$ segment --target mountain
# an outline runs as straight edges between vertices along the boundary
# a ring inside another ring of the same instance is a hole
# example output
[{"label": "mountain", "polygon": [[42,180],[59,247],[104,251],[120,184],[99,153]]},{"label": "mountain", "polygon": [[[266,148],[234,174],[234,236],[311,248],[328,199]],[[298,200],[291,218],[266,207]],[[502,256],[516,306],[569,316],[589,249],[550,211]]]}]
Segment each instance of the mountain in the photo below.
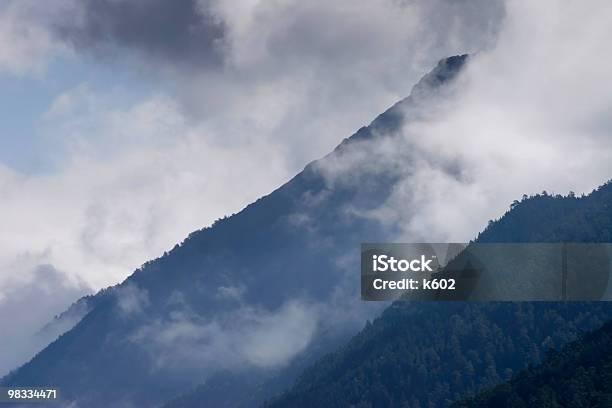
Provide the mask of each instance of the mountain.
[{"label": "mountain", "polygon": [[[404,166],[374,164],[388,162],[390,141],[396,148],[404,122],[418,118],[453,89],[449,86],[467,59],[466,55],[444,59],[412,89],[411,94],[344,141],[328,156],[311,164],[286,184],[231,216],[217,221],[210,227],[195,232],[163,256],[145,264],[119,285],[101,291],[86,302],[85,316],[73,327],[24,365],[1,380],[4,386],[25,386],[42,385],[59,387],[66,402],[88,407],[106,407],[155,406],[199,385],[200,397],[212,406],[252,406],[286,387],[305,366],[358,331],[366,320],[376,315],[384,304],[359,301],[359,258],[357,254],[360,243],[389,240],[396,231],[376,218],[363,215],[383,204],[397,183],[409,175]],[[411,152],[407,141],[396,159],[409,164]]]},{"label": "mountain", "polygon": [[601,328],[580,338],[557,352],[551,351],[547,359],[539,366],[532,366],[521,372],[510,381],[469,399],[453,404],[457,408],[523,408],[536,406],[541,407],[599,407],[603,408],[612,406],[612,339],[612,322],[608,322]]},{"label": "mountain", "polygon": [[[461,398],[497,384],[531,364],[539,363],[549,348],[558,348],[584,331],[597,328],[612,317],[612,304],[608,302],[518,302],[418,302],[398,301],[344,345],[305,370],[290,390],[266,403],[266,407],[409,407],[446,406]],[[552,196],[544,193],[515,202],[507,213],[489,225],[476,239],[476,243],[515,242],[608,242],[612,233],[612,183],[607,183],[587,196]]]},{"label": "mountain", "polygon": [[397,302],[349,342],[305,371],[290,391],[264,405],[268,407],[443,407],[462,397],[499,383],[530,364],[538,363],[549,347],[564,344],[582,331],[597,327],[612,316],[612,309],[608,304],[488,303],[453,302],[446,304],[414,304]]}]

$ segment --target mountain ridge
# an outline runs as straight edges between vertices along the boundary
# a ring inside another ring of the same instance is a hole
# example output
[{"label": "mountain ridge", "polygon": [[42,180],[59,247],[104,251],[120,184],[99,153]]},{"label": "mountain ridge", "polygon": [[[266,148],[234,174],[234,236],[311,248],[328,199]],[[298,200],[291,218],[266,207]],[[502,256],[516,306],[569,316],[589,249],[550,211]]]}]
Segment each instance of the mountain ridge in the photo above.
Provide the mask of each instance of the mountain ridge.
[{"label": "mountain ridge", "polygon": [[413,89],[414,93],[396,104],[344,141],[330,154],[308,165],[287,183],[233,215],[217,221],[210,227],[195,231],[162,257],[146,263],[120,284],[103,290],[86,302],[92,308],[72,329],[62,335],[28,362],[2,379],[3,385],[53,384],[62,388],[65,399],[86,406],[137,406],[158,404],[192,388],[218,373],[228,371],[237,377],[233,393],[249,394],[240,388],[241,378],[253,376],[259,379],[252,387],[257,388],[289,368],[299,355],[314,358],[335,343],[357,331],[365,319],[376,314],[382,305],[363,305],[349,293],[357,293],[357,281],[350,278],[357,269],[355,261],[345,259],[363,241],[384,239],[390,235],[388,228],[375,220],[351,215],[347,209],[369,209],[389,194],[399,175],[380,170],[360,175],[358,187],[354,180],[330,182],[325,173],[327,163],[359,151],[359,143],[386,134],[393,135],[400,131],[403,121],[418,116],[439,90],[457,76],[467,57],[457,56],[443,61]]},{"label": "mountain ridge", "polygon": [[[548,348],[560,348],[581,332],[595,329],[612,318],[612,304],[607,302],[421,302],[399,301],[394,303],[350,340],[335,351],[321,358],[303,372],[289,390],[264,404],[268,408],[321,406],[326,407],[405,407],[448,406],[455,401],[497,384],[530,364],[537,364]],[[577,197],[572,193],[565,197],[543,193],[516,202],[500,219],[491,222],[476,239],[476,243],[513,242],[607,242],[612,232],[612,182],[607,182],[586,196]]]}]

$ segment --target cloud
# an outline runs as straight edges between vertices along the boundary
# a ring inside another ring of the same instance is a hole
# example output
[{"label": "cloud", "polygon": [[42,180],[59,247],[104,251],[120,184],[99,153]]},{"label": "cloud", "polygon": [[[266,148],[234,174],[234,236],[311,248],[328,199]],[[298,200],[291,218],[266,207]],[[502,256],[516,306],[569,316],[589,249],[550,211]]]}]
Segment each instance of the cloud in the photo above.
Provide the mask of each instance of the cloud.
[{"label": "cloud", "polygon": [[[46,25],[40,23],[55,12],[50,11],[44,12],[33,2],[28,0],[22,1],[7,0],[0,4],[0,74],[5,73],[22,76],[27,74],[40,75],[44,70],[48,59],[56,55],[66,53],[66,49],[61,42],[56,40]],[[61,2],[51,9],[61,13]]]},{"label": "cloud", "polygon": [[52,36],[69,45],[77,51],[105,58],[111,56],[130,57],[135,54],[147,70],[163,69],[174,66],[180,69],[195,67],[199,70],[238,69],[256,69],[261,74],[299,65],[324,69],[335,64],[376,64],[399,57],[405,62],[400,53],[413,52],[406,58],[414,64],[432,64],[432,54],[449,53],[448,47],[478,49],[489,46],[495,38],[504,14],[503,2],[478,0],[470,2],[406,0],[340,1],[331,3],[320,0],[305,3],[293,0],[268,2],[207,0],[181,0],[170,3],[160,0],[108,0],[94,1],[54,0],[50,8],[62,10],[41,21]]},{"label": "cloud", "polygon": [[225,65],[222,71],[201,70],[192,75],[172,75],[168,84],[179,105],[189,117],[204,121],[212,128],[215,136],[234,144],[255,138],[279,146],[283,155],[296,165],[289,169],[289,174],[297,171],[307,162],[328,152],[341,140],[369,121],[387,107],[405,96],[413,84],[442,57],[484,49],[494,43],[504,12],[503,3],[498,1],[469,3],[412,1],[404,2],[389,0],[332,2],[316,0],[308,2],[291,1],[273,2],[213,2],[211,8],[225,23]]},{"label": "cloud", "polygon": [[146,308],[150,303],[148,292],[146,289],[140,288],[132,282],[117,287],[113,292],[116,297],[117,306],[118,306],[121,314],[125,317],[130,317],[142,314]]},{"label": "cloud", "polygon": [[202,0],[184,0],[170,3],[159,0],[111,0],[95,1],[53,0],[44,14],[30,3],[31,12],[18,23],[36,27],[54,44],[72,51],[77,58],[83,56],[121,71],[126,70],[147,74],[140,78],[175,100],[182,111],[190,120],[206,123],[211,131],[209,137],[236,145],[254,139],[279,146],[295,165],[288,169],[290,175],[307,162],[327,152],[341,139],[369,120],[387,106],[405,95],[412,84],[439,59],[449,55],[483,49],[493,43],[504,14],[503,1],[450,2],[445,0],[429,1],[407,1],[391,0],[327,2],[320,0],[310,2],[288,1],[269,2]]},{"label": "cloud", "polygon": [[[357,181],[364,164],[367,172],[377,171],[399,175],[399,180],[388,199],[375,209],[356,213],[400,228],[397,241],[464,242],[474,238],[487,222],[502,215],[514,199],[544,191],[566,194],[570,191],[587,193],[612,177],[612,149],[609,114],[612,104],[612,90],[606,78],[612,64],[605,51],[612,31],[608,22],[612,16],[612,8],[605,2],[587,6],[551,0],[534,5],[519,1],[507,2],[505,23],[494,47],[473,56],[456,83],[438,98],[431,101],[425,110],[404,111],[410,118],[395,138],[365,142],[342,160],[326,170],[334,180],[342,180],[343,175]],[[577,30],[577,22],[589,29]]]},{"label": "cloud", "polygon": [[24,175],[0,166],[0,217],[4,229],[12,233],[0,235],[0,263],[7,271],[16,258],[28,253],[40,254],[40,262],[52,265],[73,278],[78,276],[97,289],[119,282],[144,262],[159,256],[182,240],[191,232],[207,225],[226,214],[239,211],[243,206],[283,182],[285,174],[283,157],[267,145],[255,141],[245,144],[239,149],[208,141],[206,127],[190,125],[167,97],[155,96],[126,107],[115,103],[114,96],[106,97],[88,92],[86,88],[78,87],[68,97],[60,96],[48,115],[45,135],[53,152],[62,159],[53,173],[38,175]]},{"label": "cloud", "polygon": [[[71,303],[92,290],[81,282],[72,282],[59,271],[49,265],[40,264],[34,259],[26,259],[22,256],[22,264],[18,269],[21,273],[5,277],[0,288],[0,324],[3,328],[4,335],[0,336],[0,377],[6,374],[12,369],[25,362],[64,332],[69,329],[80,320],[85,311],[76,309],[58,319],[54,320],[54,316],[58,315],[66,310]],[[25,264],[34,265],[30,268]]]},{"label": "cloud", "polygon": [[[338,341],[362,328],[365,320],[376,317],[389,303],[383,302],[376,304],[361,301],[356,290],[354,275],[357,259],[349,254],[336,260],[337,267],[336,284],[329,296],[313,298],[292,293],[278,306],[267,308],[255,303],[249,303],[243,294],[250,289],[246,286],[219,286],[212,296],[227,300],[212,313],[203,315],[194,311],[182,293],[175,290],[162,309],[166,312],[153,316],[146,314],[135,320],[136,325],[126,337],[128,341],[147,351],[151,359],[153,370],[189,378],[197,377],[201,381],[221,372],[242,373],[257,373],[262,376],[274,373],[290,364],[306,350],[316,354],[325,348],[323,341]],[[142,290],[135,291],[130,288],[130,293],[139,293],[135,296],[129,296],[131,302],[142,297]]]},{"label": "cloud", "polygon": [[[429,120],[410,124],[403,130],[426,155],[445,163],[454,162],[463,172],[460,178],[443,171],[443,166],[424,166],[407,190],[422,200],[419,222],[423,233],[438,233],[439,238],[468,240],[483,227],[488,219],[495,219],[506,210],[510,202],[520,196],[545,190],[565,194],[570,191],[588,192],[612,177],[612,144],[609,137],[610,123],[606,118],[612,106],[611,88],[605,78],[612,67],[612,59],[605,56],[609,36],[612,32],[608,22],[612,15],[612,7],[604,1],[588,7],[556,1],[541,2],[536,6],[517,1],[508,3],[506,23],[495,48],[476,56],[469,65],[455,97]],[[587,30],[574,30],[578,20]],[[537,12],[545,13],[536,18]]]},{"label": "cloud", "polygon": [[280,308],[276,313],[255,317],[256,325],[249,330],[244,339],[243,351],[248,361],[258,367],[273,367],[286,364],[292,358],[308,346],[317,326],[317,314],[313,309],[299,303],[291,302]]},{"label": "cloud", "polygon": [[203,376],[226,370],[240,371],[255,368],[269,369],[282,367],[289,363],[292,358],[307,347],[316,331],[321,312],[316,305],[305,301],[293,300],[272,311],[244,305],[229,312],[217,313],[211,320],[206,320],[184,308],[175,309],[169,318],[161,318],[137,328],[129,337],[129,341],[137,344],[149,352],[158,369],[177,370],[184,374],[192,370]]},{"label": "cloud", "polygon": [[[113,91],[107,95],[94,93],[87,86],[80,86],[59,96],[46,115],[46,138],[55,157],[61,157],[53,173],[25,175],[0,165],[0,220],[4,233],[0,235],[0,325],[12,328],[11,335],[0,338],[0,373],[5,373],[21,364],[78,321],[81,316],[66,320],[40,335],[36,334],[58,314],[83,295],[120,282],[144,262],[162,255],[194,230],[205,226],[226,214],[238,211],[245,205],[282,182],[285,174],[282,158],[266,146],[255,143],[247,144],[239,151],[209,141],[199,135],[208,131],[203,127],[191,126],[168,98],[156,96],[125,106],[115,103]],[[130,300],[134,294],[120,292],[124,313],[136,313],[146,302],[146,295]],[[27,310],[27,316],[14,319]]]},{"label": "cloud", "polygon": [[218,66],[224,62],[222,53],[224,33],[223,22],[211,12],[209,2],[193,0],[181,0],[170,2],[159,0],[88,0],[75,3],[70,18],[54,21],[51,27],[54,34],[77,50],[105,57],[118,53],[124,57],[134,53],[146,59],[165,64],[169,61],[178,64],[194,66],[201,68]]},{"label": "cloud", "polygon": [[[130,90],[109,86],[102,90],[84,82],[59,94],[39,123],[47,161],[53,162],[52,170],[42,174],[25,175],[0,166],[0,218],[7,233],[1,237],[0,265],[7,265],[26,252],[41,254],[41,261],[62,270],[70,277],[80,276],[95,289],[119,282],[143,262],[161,254],[194,230],[210,224],[215,219],[235,211],[284,182],[311,160],[328,152],[341,140],[408,91],[409,86],[422,71],[416,60],[426,63],[459,48],[474,49],[492,41],[494,22],[503,18],[503,6],[483,1],[483,8],[452,6],[456,13],[439,13],[426,2],[313,2],[243,2],[177,3],[174,13],[165,13],[165,2],[146,2],[56,0],[43,10],[33,2],[11,2],[7,10],[25,10],[15,22],[42,30],[51,41],[67,40],[56,30],[81,29],[89,44],[103,43],[118,50],[139,49],[143,57],[163,58],[171,65],[185,57],[185,63],[196,63],[185,53],[198,52],[189,41],[178,54],[170,54],[169,43],[151,44],[160,40],[151,25],[129,23],[135,21],[166,21],[171,34],[167,41],[182,42],[189,27],[171,22],[206,24],[209,13],[222,21],[226,65],[221,68],[169,74],[155,93],[135,96]],[[444,48],[445,41],[421,41],[436,32],[461,39]],[[66,41],[61,46],[73,46],[78,55],[79,45]],[[473,33],[482,28],[481,37]]]},{"label": "cloud", "polygon": [[237,301],[241,300],[246,289],[244,286],[239,285],[237,286],[221,286],[217,288],[216,297],[222,299]]}]

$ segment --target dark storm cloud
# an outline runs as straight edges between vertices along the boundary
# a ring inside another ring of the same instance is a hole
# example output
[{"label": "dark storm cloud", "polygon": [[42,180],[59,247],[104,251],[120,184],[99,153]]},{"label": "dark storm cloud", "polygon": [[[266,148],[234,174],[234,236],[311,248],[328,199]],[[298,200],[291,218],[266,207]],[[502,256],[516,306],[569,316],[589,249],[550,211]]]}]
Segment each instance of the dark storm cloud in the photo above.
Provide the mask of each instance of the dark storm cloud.
[{"label": "dark storm cloud", "polygon": [[54,22],[53,30],[62,40],[71,44],[78,50],[106,56],[115,54],[119,50],[135,51],[142,56],[150,57],[159,62],[169,62],[181,64],[194,64],[200,66],[218,66],[223,62],[222,45],[224,37],[224,26],[222,21],[211,13],[207,3],[194,0],[84,0],[78,3],[77,17]]}]

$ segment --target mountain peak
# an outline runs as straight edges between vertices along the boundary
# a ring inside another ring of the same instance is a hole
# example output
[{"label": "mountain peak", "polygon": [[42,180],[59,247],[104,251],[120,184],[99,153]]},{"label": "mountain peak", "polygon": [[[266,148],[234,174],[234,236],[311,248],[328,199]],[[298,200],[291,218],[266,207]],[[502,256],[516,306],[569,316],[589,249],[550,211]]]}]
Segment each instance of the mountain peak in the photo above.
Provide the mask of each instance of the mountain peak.
[{"label": "mountain peak", "polygon": [[405,115],[413,108],[426,100],[436,92],[433,92],[448,82],[454,80],[469,58],[469,54],[463,54],[445,58],[439,61],[436,67],[422,77],[413,87],[409,95],[393,105],[384,112],[376,117],[368,126],[361,127],[355,134],[346,139],[335,149],[341,149],[348,142],[369,139],[378,135],[392,135],[401,128],[406,119],[413,119]]},{"label": "mountain peak", "polygon": [[[358,153],[364,147],[348,142],[397,134],[403,124],[426,112],[430,95],[444,96],[440,86],[455,77],[467,57],[459,56],[443,60],[414,87],[411,94],[344,141],[340,147],[270,194],[254,202],[238,213],[195,233],[166,255],[147,263],[122,283],[94,296],[85,316],[72,328],[23,366],[2,380],[3,385],[15,386],[51,383],[62,388],[63,399],[92,407],[114,405],[124,402],[138,406],[153,406],[216,378],[224,372],[231,372],[230,391],[219,397],[221,402],[229,392],[238,400],[253,399],[263,401],[278,389],[288,387],[302,367],[358,331],[366,320],[376,315],[382,306],[360,301],[352,295],[358,290],[354,273],[359,270],[359,257],[349,257],[362,242],[384,242],[392,232],[388,226],[371,217],[355,216],[385,202],[400,177],[393,169],[381,171],[367,166],[371,158],[356,154],[356,162],[342,163],[342,153]],[[344,179],[345,163],[363,170],[358,184]],[[213,401],[217,391],[207,388],[205,401]],[[275,339],[284,339],[282,345],[270,345]],[[247,386],[243,380],[257,378]],[[113,389],[113,395],[105,393],[105,389]],[[133,384],[133,378],[140,378],[138,385]],[[99,356],[115,356],[111,360]]]}]

